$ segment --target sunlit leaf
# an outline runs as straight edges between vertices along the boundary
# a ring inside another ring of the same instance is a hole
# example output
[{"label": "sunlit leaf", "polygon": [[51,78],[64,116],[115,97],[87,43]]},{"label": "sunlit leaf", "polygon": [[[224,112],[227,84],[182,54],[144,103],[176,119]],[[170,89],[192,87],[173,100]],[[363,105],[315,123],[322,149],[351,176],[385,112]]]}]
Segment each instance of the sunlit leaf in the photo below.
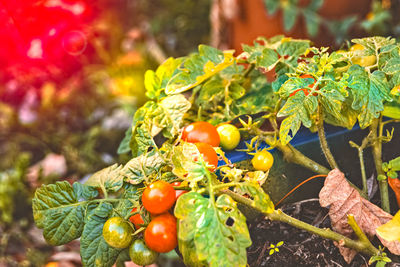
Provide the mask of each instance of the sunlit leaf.
[{"label": "sunlit leaf", "polygon": [[188,90],[200,84],[220,71],[234,63],[233,51],[224,51],[224,52],[206,45],[199,45],[199,52],[192,55],[185,60],[180,71],[171,78],[166,86],[165,92],[168,94],[177,94]]},{"label": "sunlit leaf", "polygon": [[236,203],[228,195],[222,195],[218,197],[216,201],[206,198],[195,192],[190,192],[183,195],[178,199],[175,210],[175,215],[178,219],[179,225],[178,238],[180,241],[189,242],[193,240],[197,257],[199,261],[207,261],[209,266],[246,266],[247,262],[246,248],[251,245],[251,241],[247,227],[245,218],[237,208]]},{"label": "sunlit leaf", "polygon": [[[65,244],[81,236],[83,229],[83,224],[87,206],[87,202],[83,201],[79,203],[78,194],[74,190],[74,189],[68,182],[64,181],[40,187],[35,193],[33,200],[32,198],[33,215],[37,227],[43,229],[43,234],[47,242],[52,245],[60,245]],[[82,193],[82,188],[77,191]]]},{"label": "sunlit leaf", "polygon": [[121,170],[120,173],[124,178],[125,181],[132,184],[139,184],[145,180],[147,176],[155,172],[159,171],[160,168],[166,164],[162,158],[159,153],[151,153],[153,154],[142,155],[138,157],[132,159],[128,162],[125,165]]},{"label": "sunlit leaf", "polygon": [[123,176],[119,174],[122,168],[122,165],[119,166],[117,163],[113,165],[105,168],[93,174],[85,183],[86,185],[91,186],[97,188],[101,188],[107,191],[115,192],[119,190],[121,187],[123,183]]}]

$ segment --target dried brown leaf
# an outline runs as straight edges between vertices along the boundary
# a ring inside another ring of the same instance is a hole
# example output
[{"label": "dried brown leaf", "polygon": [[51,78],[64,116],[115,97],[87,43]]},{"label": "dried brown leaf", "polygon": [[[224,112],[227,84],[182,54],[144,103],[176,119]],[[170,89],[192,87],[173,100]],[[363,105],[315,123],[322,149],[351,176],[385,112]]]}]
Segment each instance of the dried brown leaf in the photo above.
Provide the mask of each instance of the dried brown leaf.
[{"label": "dried brown leaf", "polygon": [[[347,222],[347,216],[352,213],[357,223],[367,236],[371,238],[376,235],[375,229],[381,225],[389,221],[392,217],[391,215],[362,197],[357,190],[350,186],[343,173],[336,169],[334,169],[327,176],[323,187],[319,195],[321,207],[325,207],[329,206],[329,214],[333,230],[349,237],[353,236],[353,230]],[[340,244],[335,243],[346,262],[350,263],[356,254],[356,251],[339,245]],[[384,246],[385,246],[393,253],[399,255],[400,253],[400,242],[388,242],[378,236]]]}]

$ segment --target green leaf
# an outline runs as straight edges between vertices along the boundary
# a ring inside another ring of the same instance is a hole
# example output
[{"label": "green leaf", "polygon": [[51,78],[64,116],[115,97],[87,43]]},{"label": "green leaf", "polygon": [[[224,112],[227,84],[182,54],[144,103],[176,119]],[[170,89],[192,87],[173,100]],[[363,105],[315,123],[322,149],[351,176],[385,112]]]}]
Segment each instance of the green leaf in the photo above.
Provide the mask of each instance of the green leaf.
[{"label": "green leaf", "polygon": [[[343,114],[342,109],[343,103],[346,99],[340,91],[342,85],[336,82],[332,81],[327,84],[327,85],[320,89],[321,101],[320,99],[323,109],[323,113],[326,118],[327,113],[328,114],[336,119],[336,121],[343,121],[343,116],[347,117],[346,114]],[[344,124],[345,125],[339,125],[345,127],[348,125]],[[346,87],[347,83],[344,83],[344,87]]]},{"label": "green leaf", "polygon": [[290,31],[293,27],[298,17],[298,10],[297,5],[289,3],[285,5],[283,5],[283,19],[284,29],[286,32]]},{"label": "green leaf", "polygon": [[224,52],[212,47],[204,45],[199,45],[199,52],[192,55],[184,61],[184,65],[180,72],[175,75],[171,78],[166,86],[165,92],[168,94],[177,94],[188,90],[200,84],[225,68],[233,64],[235,60],[234,61],[233,51],[224,51]]},{"label": "green leaf", "polygon": [[297,62],[297,57],[306,53],[307,50],[310,46],[310,41],[308,40],[304,40],[288,38],[283,38],[280,45],[278,46],[277,51],[279,55],[284,56],[290,56],[295,57]]},{"label": "green leaf", "polygon": [[151,123],[148,119],[157,107],[155,102],[151,101],[148,101],[140,108],[135,113],[132,125],[132,136],[130,142],[130,146],[133,156],[138,156],[144,153],[147,153],[149,149],[156,148],[156,145],[153,139],[153,137],[159,133],[160,129],[155,128],[152,127]]},{"label": "green leaf", "polygon": [[251,245],[251,242],[244,215],[237,209],[236,203],[227,195],[220,195],[215,203],[212,199],[205,198],[197,192],[190,192],[181,196],[176,203],[175,215],[178,219],[179,225],[178,237],[179,241],[189,242],[193,240],[197,257],[199,261],[207,261],[209,266],[246,266],[247,262],[246,248]]},{"label": "green leaf", "polygon": [[245,95],[246,89],[237,82],[233,80],[226,80],[219,76],[216,76],[204,83],[203,87],[202,87],[198,96],[195,101],[197,105],[202,107],[203,110],[208,110],[213,108],[220,104],[224,105],[229,107],[234,101],[240,98]]},{"label": "green leaf", "polygon": [[165,95],[163,92],[168,82],[175,73],[177,73],[177,69],[183,62],[184,58],[180,58],[176,59],[172,58],[168,58],[165,62],[160,65],[155,72],[151,70],[146,71],[145,76],[145,80],[146,96],[152,99],[158,99],[164,97]]},{"label": "green leaf", "polygon": [[[234,102],[232,109],[234,113],[238,116],[246,114],[255,114],[260,112],[265,111],[265,107],[274,107],[278,97],[273,91],[270,83],[267,83],[264,76],[259,76],[252,80],[251,86],[244,96]],[[261,94],[264,97],[260,97]]]},{"label": "green leaf", "polygon": [[303,12],[303,17],[305,18],[307,33],[312,37],[316,36],[318,34],[320,23],[320,17],[313,11],[306,9]]},{"label": "green leaf", "polygon": [[89,200],[93,199],[98,196],[98,192],[96,188],[91,186],[85,185],[78,182],[75,182],[73,185],[73,189],[77,196],[77,199],[80,200],[80,199]]},{"label": "green leaf", "polygon": [[279,7],[280,1],[274,0],[264,0],[264,3],[266,7],[267,11],[269,15],[274,15],[278,9]]},{"label": "green leaf", "polygon": [[[74,189],[68,182],[65,181],[61,182],[56,182],[55,184],[45,185],[41,187],[35,192],[35,196],[32,200],[33,214],[37,227],[43,229],[43,235],[48,243],[55,246],[65,244],[75,239],[80,237],[83,229],[83,225],[87,204],[87,202],[79,202],[78,195],[74,190]],[[82,195],[82,190],[78,188],[78,192]],[[81,186],[75,186],[76,189]]]},{"label": "green leaf", "polygon": [[186,266],[195,267],[204,267],[208,266],[206,261],[200,261],[197,256],[196,253],[195,245],[194,244],[194,240],[186,241],[184,241],[180,240],[178,244],[179,248],[179,250],[183,258],[183,262],[184,262]]},{"label": "green leaf", "polygon": [[190,109],[191,103],[182,95],[172,95],[161,99],[158,103],[150,101],[148,102],[137,111],[134,117],[133,124],[133,132],[130,144],[133,156],[138,156],[148,152],[152,149],[158,150],[153,138],[162,131],[164,137],[171,138],[175,137],[180,129],[184,114]]},{"label": "green leaf", "polygon": [[123,182],[123,177],[120,173],[121,169],[122,169],[122,165],[119,166],[116,162],[116,164],[112,165],[101,170],[93,174],[85,183],[85,185],[92,186],[96,188],[100,188],[107,191],[114,192],[118,191],[122,186]]},{"label": "green leaf", "polygon": [[267,71],[268,71],[272,70],[275,65],[277,64],[278,60],[278,55],[276,51],[257,42],[254,42],[254,46],[243,45],[243,49],[247,54],[248,56],[247,61],[252,64],[253,64],[258,68],[262,67],[263,68]]},{"label": "green leaf", "polygon": [[370,125],[373,119],[379,117],[384,108],[383,101],[392,101],[389,84],[384,73],[380,71],[376,71],[369,75],[361,66],[354,65],[350,67],[348,72],[350,75],[348,86],[351,90],[353,97],[352,109],[361,110],[358,118],[361,128],[365,128]]},{"label": "green leaf", "polygon": [[347,15],[349,16],[345,16],[343,19],[333,20],[329,21],[326,25],[327,25],[330,31],[330,32],[335,33],[335,38],[336,44],[340,44],[341,43],[347,38],[349,30],[350,30],[357,21],[358,20],[357,16],[353,15]]},{"label": "green leaf", "polygon": [[268,194],[265,193],[265,192],[257,182],[246,182],[241,184],[240,189],[243,193],[247,193],[252,199],[253,197],[253,207],[254,207],[261,211],[265,213],[272,213],[275,209],[274,204],[271,200]]},{"label": "green leaf", "polygon": [[146,177],[155,172],[159,171],[161,167],[165,165],[164,159],[160,155],[158,152],[156,153],[148,154],[137,157],[132,159],[128,162],[125,165],[121,170],[120,173],[124,178],[125,181],[132,184],[139,184],[146,180]]},{"label": "green leaf", "polygon": [[393,75],[399,72],[400,72],[400,58],[398,57],[393,58],[389,59],[385,65],[382,69],[382,71],[386,73],[388,75]]},{"label": "green leaf", "polygon": [[[192,187],[194,186],[205,177],[207,171],[205,167],[201,156],[196,146],[191,143],[184,142],[179,145],[174,147],[173,151],[172,162],[174,166],[173,169],[173,173],[177,176],[182,179],[190,182],[190,186]],[[193,159],[198,159],[196,161]]]},{"label": "green leaf", "polygon": [[181,94],[177,95],[168,96],[164,98],[159,102],[158,107],[155,111],[153,115],[152,122],[157,127],[163,129],[163,135],[168,138],[171,138],[177,135],[181,126],[185,113],[190,109],[191,103]]},{"label": "green leaf", "polygon": [[293,96],[288,98],[287,102],[285,104],[277,114],[278,117],[283,117],[287,116],[282,122],[280,129],[280,139],[282,144],[286,145],[295,135],[299,129],[301,125],[301,123],[305,126],[309,128],[312,126],[313,122],[311,118],[311,114],[315,113],[318,105],[317,98],[311,95],[306,97],[303,91],[299,91]]},{"label": "green leaf", "polygon": [[352,42],[355,43],[361,44],[365,49],[365,54],[368,55],[374,55],[376,54],[378,50],[384,50],[388,47],[392,47],[396,40],[390,37],[384,37],[376,36],[374,37],[369,37],[358,39],[352,39]]},{"label": "green leaf", "polygon": [[400,157],[398,157],[389,161],[389,165],[388,165],[391,170],[396,171],[400,171]]},{"label": "green leaf", "polygon": [[108,203],[102,203],[96,208],[89,212],[89,213],[85,220],[85,224],[82,235],[81,240],[80,252],[82,260],[82,265],[85,267],[111,267],[115,262],[120,252],[120,250],[110,247],[105,241],[102,234],[102,230],[105,222],[112,211],[113,206]]},{"label": "green leaf", "polygon": [[137,189],[144,186],[142,186],[129,184],[125,184],[124,187],[124,191],[114,211],[115,212],[114,216],[120,216],[124,217],[131,213],[132,210],[134,206],[138,207],[139,205],[139,199],[141,195],[141,192]]},{"label": "green leaf", "polygon": [[131,150],[130,147],[130,142],[132,135],[132,129],[130,126],[126,131],[123,139],[119,145],[117,152],[119,154],[123,154],[127,153]]}]

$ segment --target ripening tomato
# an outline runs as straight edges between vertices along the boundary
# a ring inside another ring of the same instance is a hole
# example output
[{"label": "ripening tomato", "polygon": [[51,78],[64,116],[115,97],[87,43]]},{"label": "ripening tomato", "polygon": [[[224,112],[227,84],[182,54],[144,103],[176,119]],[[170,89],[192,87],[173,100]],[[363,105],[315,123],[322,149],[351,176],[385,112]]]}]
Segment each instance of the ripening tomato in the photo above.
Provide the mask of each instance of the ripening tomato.
[{"label": "ripening tomato", "polygon": [[[189,192],[185,190],[175,189],[175,196],[176,200],[182,195],[185,193]],[[177,181],[175,182],[174,182],[170,185],[175,186],[180,186],[181,184],[182,183]]]},{"label": "ripening tomato", "polygon": [[148,248],[145,243],[142,239],[136,239],[131,245],[129,248],[129,254],[131,259],[133,263],[140,266],[144,266],[153,264],[157,259],[159,255],[160,254]]},{"label": "ripening tomato", "polygon": [[211,171],[215,171],[218,165],[218,156],[212,146],[206,143],[195,143],[196,146],[203,158],[206,163],[210,165],[215,166],[208,169]]},{"label": "ripening tomato", "polygon": [[120,217],[113,217],[108,219],[105,223],[103,227],[103,231],[102,232],[104,240],[111,246],[115,248],[119,248],[122,249],[128,247],[132,241],[133,237],[132,236],[133,230],[127,221]]},{"label": "ripening tomato", "polygon": [[262,171],[267,171],[272,167],[274,160],[274,159],[271,153],[266,150],[262,150],[257,152],[256,153],[251,161],[252,165],[253,165],[254,169]]},{"label": "ripening tomato", "polygon": [[374,65],[376,62],[376,57],[375,55],[371,55],[365,56],[360,55],[360,54],[361,53],[356,51],[361,51],[365,49],[365,48],[363,45],[359,44],[354,44],[350,49],[351,52],[354,52],[355,56],[352,58],[352,62],[353,64],[357,64],[361,66],[366,67]]},{"label": "ripening tomato", "polygon": [[156,217],[150,222],[145,231],[144,234],[145,243],[150,249],[160,253],[164,253],[168,252],[172,250],[176,247],[178,243],[177,238],[177,227],[176,218],[172,215],[168,213],[164,213]]},{"label": "ripening tomato", "polygon": [[172,207],[175,202],[175,191],[172,185],[164,181],[156,181],[149,185],[144,191],[142,195],[142,203],[146,210],[153,214],[160,214],[165,212]]},{"label": "ripening tomato", "polygon": [[[142,226],[139,226],[144,224],[144,221],[140,214],[141,213],[138,213],[134,215],[129,218],[129,219],[134,225],[136,229],[138,229]],[[132,209],[131,213],[133,213],[137,211],[137,208],[136,207]]]},{"label": "ripening tomato", "polygon": [[217,127],[217,131],[220,137],[220,143],[221,147],[227,150],[231,150],[235,148],[239,144],[241,136],[239,131],[238,128],[231,124],[223,124]]},{"label": "ripening tomato", "polygon": [[[310,91],[310,89],[304,88],[300,88],[302,89],[297,89],[290,94],[290,97],[295,95],[297,92],[302,91],[306,95],[304,96],[308,96]],[[301,78],[312,78],[314,81],[315,82],[307,86],[312,89],[315,84],[316,80],[312,75],[306,74],[304,74],[299,77]],[[317,94],[315,93],[312,95],[316,96]],[[318,87],[315,89],[318,90]]]},{"label": "ripening tomato", "polygon": [[215,147],[219,146],[220,140],[220,138],[216,129],[213,125],[207,122],[199,121],[200,122],[195,122],[187,126],[183,129],[182,136],[182,140],[183,140],[190,143],[196,143],[200,142],[202,143],[206,143],[214,147]]}]

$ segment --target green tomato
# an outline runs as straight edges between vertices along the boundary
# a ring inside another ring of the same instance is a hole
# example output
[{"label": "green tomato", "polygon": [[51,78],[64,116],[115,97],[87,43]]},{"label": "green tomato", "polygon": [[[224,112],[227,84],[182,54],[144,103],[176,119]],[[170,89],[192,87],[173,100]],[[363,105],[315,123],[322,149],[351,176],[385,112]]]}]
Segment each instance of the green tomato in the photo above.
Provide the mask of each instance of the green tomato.
[{"label": "green tomato", "polygon": [[113,247],[122,249],[128,247],[131,243],[133,238],[132,236],[133,230],[129,223],[120,217],[112,217],[106,221],[103,227],[103,237],[107,244]]},{"label": "green tomato", "polygon": [[131,245],[129,248],[129,254],[132,261],[133,262],[138,265],[143,266],[153,264],[157,259],[159,255],[159,253],[152,250],[147,247],[145,243],[142,239],[136,239]]},{"label": "green tomato", "polygon": [[223,124],[217,127],[217,131],[220,137],[220,146],[226,150],[231,150],[235,148],[239,144],[240,140],[240,133],[238,129],[238,128],[233,125],[229,124]]}]

